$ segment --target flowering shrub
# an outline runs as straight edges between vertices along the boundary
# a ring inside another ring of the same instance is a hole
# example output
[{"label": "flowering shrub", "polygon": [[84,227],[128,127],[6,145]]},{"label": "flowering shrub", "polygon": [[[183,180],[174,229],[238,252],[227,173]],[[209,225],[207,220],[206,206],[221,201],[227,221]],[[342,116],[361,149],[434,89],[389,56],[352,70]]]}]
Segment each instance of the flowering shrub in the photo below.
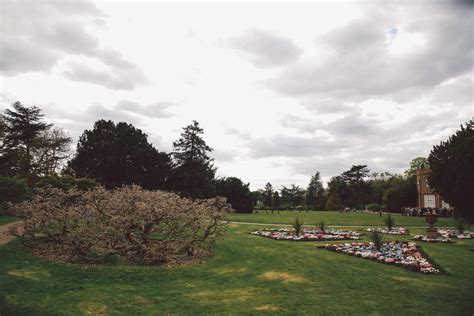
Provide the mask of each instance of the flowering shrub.
[{"label": "flowering shrub", "polygon": [[408,230],[407,229],[402,227],[397,227],[399,228],[393,228],[389,230],[386,228],[369,228],[365,230],[369,232],[377,231],[384,234],[395,235],[404,235],[408,234]]},{"label": "flowering shrub", "polygon": [[474,238],[474,232],[464,231],[462,232],[454,230],[442,229],[438,229],[438,233],[444,238],[451,238],[466,239],[470,239]]},{"label": "flowering shrub", "polygon": [[254,235],[280,240],[307,241],[330,240],[355,240],[359,239],[360,233],[355,232],[351,231],[331,230],[327,230],[323,231],[319,229],[303,229],[299,235],[294,234],[294,230],[285,228],[279,229],[264,229],[252,232],[253,236]]},{"label": "flowering shrub", "polygon": [[110,191],[100,187],[86,192],[81,192],[74,189],[67,191],[55,188],[39,189],[31,200],[14,206],[15,213],[22,219],[22,232],[17,234],[25,245],[38,255],[54,258],[69,262],[82,262],[97,263],[106,262],[113,258],[124,261],[143,264],[174,263],[208,255],[216,240],[224,234],[227,224],[223,220],[225,215],[231,208],[224,198],[219,197],[205,200],[191,200],[181,198],[175,194],[157,191],[148,191],[136,186],[132,186]]},{"label": "flowering shrub", "polygon": [[439,243],[448,243],[452,242],[450,238],[441,237],[441,236],[437,238],[430,238],[424,235],[417,235],[413,236],[413,238],[418,241],[426,242]]},{"label": "flowering shrub", "polygon": [[436,274],[440,272],[438,269],[434,268],[432,264],[425,258],[422,255],[417,248],[416,244],[412,242],[400,241],[391,241],[383,244],[378,251],[372,242],[361,243],[328,244],[320,247],[328,250],[342,253],[376,261],[382,263],[391,264],[401,266],[412,271],[416,271],[426,274]]}]

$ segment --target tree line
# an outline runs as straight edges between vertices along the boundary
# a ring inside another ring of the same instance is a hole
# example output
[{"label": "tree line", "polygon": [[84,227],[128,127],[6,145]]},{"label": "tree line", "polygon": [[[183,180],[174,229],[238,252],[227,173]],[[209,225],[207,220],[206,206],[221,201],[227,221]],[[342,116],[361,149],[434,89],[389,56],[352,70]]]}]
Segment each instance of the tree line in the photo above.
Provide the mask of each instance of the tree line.
[{"label": "tree line", "polygon": [[321,210],[340,210],[345,208],[356,209],[386,209],[392,211],[399,211],[401,207],[417,205],[416,170],[422,167],[415,164],[421,160],[427,161],[426,158],[418,157],[413,160],[409,168],[404,175],[392,174],[387,172],[379,173],[375,172],[371,173],[366,165],[354,165],[348,170],[337,176],[332,177],[325,189],[322,183],[319,170],[314,174],[306,188],[302,188],[294,184],[283,186],[278,190],[273,188],[272,183],[267,183],[264,188],[253,192],[256,208],[273,211],[284,210],[304,210],[308,211]]},{"label": "tree line", "polygon": [[[235,177],[217,178],[213,159],[208,155],[214,150],[207,145],[202,136],[204,132],[196,120],[184,128],[179,139],[173,142],[173,151],[169,153],[158,151],[148,140],[148,136],[141,130],[125,122],[116,123],[109,120],[99,120],[95,122],[92,129],[84,131],[79,138],[75,152],[71,153],[72,140],[63,130],[45,122],[44,115],[37,106],[25,106],[19,102],[15,102],[11,109],[7,109],[0,117],[0,202],[13,201],[11,185],[24,191],[40,186],[49,185],[66,189],[78,185],[86,189],[99,184],[111,189],[134,184],[150,190],[174,191],[185,197],[196,199],[224,196],[237,212],[253,212],[252,196],[248,184]],[[2,182],[6,188],[1,188]]]},{"label": "tree line", "polygon": [[474,212],[470,198],[474,192],[474,124],[472,119],[447,140],[434,147],[428,158],[419,157],[412,160],[408,169],[403,175],[371,172],[366,165],[354,165],[339,175],[332,177],[325,188],[322,183],[319,171],[314,172],[306,189],[294,184],[276,189],[269,183],[262,189],[251,192],[248,184],[236,177],[216,178],[216,167],[210,155],[214,149],[207,145],[203,137],[204,131],[196,120],[184,127],[179,139],[173,142],[173,150],[169,153],[158,151],[148,140],[148,136],[141,130],[126,122],[117,123],[102,119],[95,122],[92,128],[84,131],[77,142],[75,153],[71,151],[72,141],[64,130],[46,122],[40,108],[16,102],[0,116],[0,206],[8,201],[16,202],[31,195],[30,189],[47,185],[68,189],[74,186],[86,190],[99,184],[109,189],[135,184],[150,190],[174,191],[185,197],[197,199],[224,196],[237,212],[250,213],[254,208],[275,211],[284,209],[297,210],[339,210],[347,207],[352,209],[375,208],[385,208],[390,211],[399,211],[402,206],[417,206],[416,170],[430,166],[432,171],[429,177],[430,186],[446,201],[455,207],[457,213],[469,220],[474,220]]}]

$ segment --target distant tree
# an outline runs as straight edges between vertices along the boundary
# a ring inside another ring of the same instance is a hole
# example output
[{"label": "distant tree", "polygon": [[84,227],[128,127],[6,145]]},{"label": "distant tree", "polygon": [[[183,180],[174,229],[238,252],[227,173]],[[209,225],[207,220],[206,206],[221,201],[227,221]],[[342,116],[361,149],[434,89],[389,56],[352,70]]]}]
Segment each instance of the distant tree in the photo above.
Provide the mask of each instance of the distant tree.
[{"label": "distant tree", "polygon": [[7,109],[2,117],[0,121],[0,174],[6,176],[18,176],[26,178],[30,187],[38,176],[53,174],[58,172],[63,162],[68,156],[71,139],[64,133],[62,129],[52,128],[52,124],[44,123],[44,115],[39,108],[35,106],[29,107],[24,106],[19,101],[12,104],[12,109]]},{"label": "distant tree", "polygon": [[363,180],[368,176],[370,171],[367,167],[367,165],[353,165],[349,170],[342,173],[341,178],[346,182],[350,194],[348,202],[349,206],[356,208],[362,208],[368,201],[370,197],[370,188],[368,184]]},{"label": "distant tree", "polygon": [[430,185],[445,201],[454,206],[456,215],[472,223],[474,222],[474,209],[472,199],[474,195],[474,121],[471,119],[464,127],[462,124],[460,130],[456,131],[447,141],[443,141],[438,145],[434,146],[428,158],[431,170],[428,180]]},{"label": "distant tree", "polygon": [[403,177],[399,175],[394,175],[388,184],[388,187],[384,190],[383,197],[383,203],[389,211],[396,212],[400,211],[401,207],[412,206],[416,205],[418,196],[416,184],[416,177],[412,176],[408,177]]},{"label": "distant tree", "polygon": [[274,190],[272,185],[268,182],[265,186],[264,191],[264,198],[263,203],[266,209],[272,209],[272,199]]},{"label": "distant tree", "polygon": [[417,171],[422,169],[429,168],[430,166],[428,159],[424,157],[418,157],[411,160],[409,167],[410,168],[405,171],[405,175],[408,177],[415,176],[416,178],[416,173]]},{"label": "distant tree", "polygon": [[370,189],[370,196],[369,201],[373,204],[383,204],[384,193],[390,186],[391,181],[396,176],[388,172],[384,172],[380,173],[373,173],[370,180],[368,182]]},{"label": "distant tree", "polygon": [[273,193],[272,202],[272,210],[277,210],[279,212],[281,205],[280,201],[280,197],[278,191],[276,191]]},{"label": "distant tree", "polygon": [[294,184],[291,184],[290,187],[282,186],[281,193],[281,200],[282,204],[285,208],[289,208],[290,210],[301,209],[303,208],[303,206],[305,199],[305,190]]},{"label": "distant tree", "polygon": [[324,188],[320,179],[320,175],[319,171],[312,176],[309,184],[306,190],[306,195],[305,200],[306,204],[306,208],[313,211],[318,210],[323,210],[325,207],[325,192]]},{"label": "distant tree", "polygon": [[39,141],[43,146],[39,146],[35,149],[34,162],[36,174],[44,176],[58,174],[63,167],[63,163],[70,157],[71,147],[71,139],[62,128],[52,128],[41,134]]},{"label": "distant tree", "polygon": [[172,177],[172,188],[183,196],[194,198],[207,198],[215,196],[215,190],[214,181],[216,170],[213,165],[213,159],[207,155],[214,150],[209,147],[201,136],[204,132],[197,121],[193,121],[191,124],[183,128],[180,139],[173,143],[174,150],[172,154],[174,159],[175,166]]},{"label": "distant tree", "polygon": [[85,177],[95,179],[108,188],[115,188],[124,185],[136,184],[148,189],[166,189],[171,170],[171,160],[167,154],[156,150],[147,140],[147,135],[132,125],[122,122],[116,124],[112,121],[100,120],[94,123],[93,130],[85,130],[79,139],[75,156],[68,162],[68,172],[78,177]]},{"label": "distant tree", "polygon": [[343,202],[348,194],[347,184],[344,181],[340,176],[335,176],[337,177],[332,177],[328,183],[326,207],[327,210],[333,210],[331,211],[339,210],[343,208]]},{"label": "distant tree", "polygon": [[264,190],[260,189],[256,190],[251,192],[252,196],[253,204],[254,208],[260,209],[260,208],[256,206],[259,205],[263,206],[264,194]]},{"label": "distant tree", "polygon": [[230,203],[237,213],[253,213],[253,202],[252,195],[249,189],[249,184],[244,184],[240,179],[233,177],[228,178],[222,178],[216,180],[216,192],[217,196],[221,196],[227,198],[228,203]]}]

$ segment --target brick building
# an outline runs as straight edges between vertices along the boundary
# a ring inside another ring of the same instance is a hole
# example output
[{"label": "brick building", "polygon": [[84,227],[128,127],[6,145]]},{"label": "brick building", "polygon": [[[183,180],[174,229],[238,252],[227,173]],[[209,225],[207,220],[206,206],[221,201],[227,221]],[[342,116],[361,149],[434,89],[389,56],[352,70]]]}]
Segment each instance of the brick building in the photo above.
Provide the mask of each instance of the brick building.
[{"label": "brick building", "polygon": [[438,194],[432,191],[428,183],[427,178],[431,170],[428,168],[418,170],[416,174],[417,176],[418,201],[418,205],[421,209],[423,207],[440,208],[444,207],[449,209],[449,204],[443,201]]}]

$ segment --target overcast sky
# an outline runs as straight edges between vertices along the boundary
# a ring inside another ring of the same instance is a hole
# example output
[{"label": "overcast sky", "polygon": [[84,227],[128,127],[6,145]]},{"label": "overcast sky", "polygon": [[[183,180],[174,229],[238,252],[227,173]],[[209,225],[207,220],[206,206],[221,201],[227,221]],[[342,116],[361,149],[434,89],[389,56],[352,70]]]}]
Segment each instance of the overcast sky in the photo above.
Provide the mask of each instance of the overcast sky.
[{"label": "overcast sky", "polygon": [[0,107],[4,109],[16,100],[41,107],[50,121],[68,131],[75,140],[98,119],[130,122],[147,133],[151,142],[161,151],[170,151],[182,128],[195,118],[205,130],[205,139],[212,148],[219,176],[236,176],[251,184],[252,189],[263,187],[269,180],[276,188],[293,183],[306,186],[311,175],[319,170],[325,181],[356,164],[367,164],[372,171],[404,172],[412,158],[428,155],[433,145],[445,139],[474,115],[474,6],[471,1],[339,1],[304,3],[228,3],[175,3],[144,1],[23,1],[1,0]]}]

